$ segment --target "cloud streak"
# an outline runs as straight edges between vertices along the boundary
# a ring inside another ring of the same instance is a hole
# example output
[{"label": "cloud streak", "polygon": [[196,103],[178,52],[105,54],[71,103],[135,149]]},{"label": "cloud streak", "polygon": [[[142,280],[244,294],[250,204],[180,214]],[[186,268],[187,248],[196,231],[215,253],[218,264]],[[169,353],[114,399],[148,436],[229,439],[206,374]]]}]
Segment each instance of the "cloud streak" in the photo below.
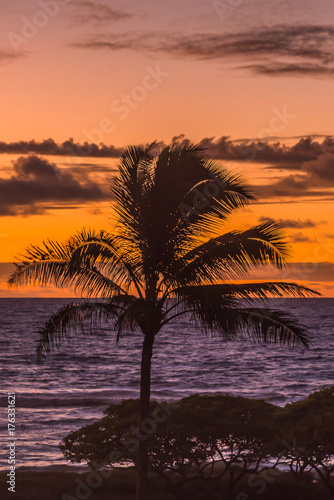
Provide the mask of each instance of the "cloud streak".
[{"label": "cloud streak", "polygon": [[304,262],[288,263],[284,270],[278,270],[271,266],[266,266],[260,269],[255,270],[250,273],[250,279],[268,279],[268,275],[270,274],[270,279],[275,280],[280,279],[292,281],[309,281],[330,282],[334,282],[334,263],[330,262],[315,262],[310,261]]},{"label": "cloud streak", "polygon": [[107,24],[111,22],[115,22],[127,19],[132,17],[131,14],[124,11],[113,9],[108,5],[104,3],[99,2],[95,2],[87,0],[79,0],[70,3],[76,12],[72,15],[72,20],[74,24],[80,25],[84,24],[101,25]]},{"label": "cloud streak", "polygon": [[2,65],[10,63],[22,58],[23,56],[24,58],[23,54],[14,52],[6,49],[0,49],[0,65]]},{"label": "cloud streak", "polygon": [[[277,220],[282,224],[283,224],[285,228],[298,229],[314,228],[321,224],[326,224],[326,221],[322,221],[317,223],[316,222],[309,219],[304,220],[296,219],[298,220],[290,219],[274,219]],[[266,217],[262,217],[259,219],[259,223],[262,224],[271,221],[272,219]]]},{"label": "cloud streak", "polygon": [[332,76],[334,72],[334,26],[316,25],[278,25],[268,28],[256,29],[230,34],[199,33],[190,35],[184,35],[169,33],[145,33],[137,34],[125,33],[118,35],[93,36],[72,44],[79,48],[98,50],[106,49],[113,51],[129,49],[134,50],[163,53],[178,58],[225,62],[229,63],[234,62],[237,69],[246,70],[254,74],[274,76]]},{"label": "cloud streak", "polygon": [[312,243],[315,241],[313,240],[307,236],[305,236],[302,232],[298,232],[290,236],[292,237],[290,238],[292,243]]}]

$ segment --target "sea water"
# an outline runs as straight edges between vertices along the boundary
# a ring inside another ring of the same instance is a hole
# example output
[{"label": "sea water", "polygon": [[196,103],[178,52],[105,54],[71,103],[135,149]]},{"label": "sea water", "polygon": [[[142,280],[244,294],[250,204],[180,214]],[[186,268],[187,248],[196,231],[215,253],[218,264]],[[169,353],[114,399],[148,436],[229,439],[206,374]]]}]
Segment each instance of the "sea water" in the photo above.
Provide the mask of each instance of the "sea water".
[{"label": "sea water", "polygon": [[[136,398],[139,394],[139,376],[142,336],[139,332],[126,334],[117,344],[115,333],[109,325],[105,324],[91,335],[80,335],[62,344],[59,350],[49,356],[43,365],[36,366],[35,353],[39,330],[50,314],[69,301],[65,299],[0,299],[0,360],[1,393],[0,398],[1,437],[0,448],[1,468],[7,471],[7,392],[16,392],[16,466],[35,467],[67,464],[57,446],[68,432],[100,419],[107,404],[127,398]],[[274,404],[281,405],[304,398],[312,392],[334,384],[334,299],[272,299],[268,301],[269,306],[290,312],[309,329],[310,349],[292,348],[275,345],[260,346],[250,342],[231,341],[227,342],[216,336],[207,336],[186,318],[179,319],[165,326],[156,339],[152,369],[152,398],[159,400],[175,400],[194,393],[211,394],[227,394],[263,399]]]}]

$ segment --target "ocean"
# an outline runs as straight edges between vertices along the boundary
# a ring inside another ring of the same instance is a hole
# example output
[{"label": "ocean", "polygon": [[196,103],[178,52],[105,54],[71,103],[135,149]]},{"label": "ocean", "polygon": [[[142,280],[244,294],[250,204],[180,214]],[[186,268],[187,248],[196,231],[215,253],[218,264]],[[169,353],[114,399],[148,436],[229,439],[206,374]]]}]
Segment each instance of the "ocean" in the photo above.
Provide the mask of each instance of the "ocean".
[{"label": "ocean", "polygon": [[[35,362],[35,350],[39,329],[50,314],[69,301],[65,299],[0,299],[1,336],[0,371],[1,384],[0,405],[1,432],[0,445],[1,470],[8,470],[7,392],[16,392],[16,467],[46,467],[67,464],[58,448],[59,443],[67,433],[100,418],[104,409],[108,404],[127,398],[136,398],[139,394],[139,373],[142,336],[139,332],[126,334],[117,344],[114,332],[105,324],[93,335],[80,335],[72,340],[64,342],[58,351],[49,356],[43,365],[37,366]],[[180,319],[166,326],[156,338],[152,371],[152,399],[174,400],[195,393],[212,394],[221,393],[263,399],[274,404],[281,405],[304,398],[312,392],[334,384],[334,298],[311,299],[269,299],[269,306],[282,309],[292,313],[309,329],[310,349],[285,347],[274,345],[261,346],[250,342],[225,342],[215,336],[206,336],[186,319]]]}]

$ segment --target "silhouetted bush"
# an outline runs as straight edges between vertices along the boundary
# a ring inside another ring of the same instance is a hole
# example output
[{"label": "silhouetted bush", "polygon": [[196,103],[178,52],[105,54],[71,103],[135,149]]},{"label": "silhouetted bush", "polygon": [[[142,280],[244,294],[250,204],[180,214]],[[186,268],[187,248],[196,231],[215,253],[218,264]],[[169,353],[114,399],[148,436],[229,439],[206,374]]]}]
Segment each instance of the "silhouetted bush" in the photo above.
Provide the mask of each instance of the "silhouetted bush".
[{"label": "silhouetted bush", "polygon": [[105,411],[102,419],[71,433],[64,438],[61,449],[67,459],[73,462],[87,462],[92,468],[107,467],[136,466],[136,453],[140,439],[147,439],[151,470],[165,479],[176,497],[181,491],[185,492],[185,485],[199,481],[211,481],[216,492],[219,480],[223,480],[224,490],[232,498],[244,483],[245,491],[255,491],[256,482],[272,489],[272,482],[279,484],[278,477],[285,466],[297,480],[302,475],[303,489],[315,484],[316,478],[322,481],[330,493],[334,495],[333,475],[334,469],[334,387],[314,393],[304,400],[287,405],[281,408],[262,401],[224,395],[212,396],[193,395],[174,403],[159,403],[152,400],[150,410],[151,418],[142,424],[142,428],[138,429],[138,400],[125,400],[118,404],[110,405]]}]

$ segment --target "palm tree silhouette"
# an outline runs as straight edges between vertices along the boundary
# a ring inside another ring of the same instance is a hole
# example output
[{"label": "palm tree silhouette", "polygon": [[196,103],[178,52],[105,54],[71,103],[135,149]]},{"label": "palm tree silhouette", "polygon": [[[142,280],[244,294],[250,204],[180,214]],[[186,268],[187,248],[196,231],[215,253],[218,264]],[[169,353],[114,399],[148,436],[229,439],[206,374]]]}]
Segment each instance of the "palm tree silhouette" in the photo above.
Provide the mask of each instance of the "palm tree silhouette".
[{"label": "palm tree silhouette", "polygon": [[[8,282],[13,286],[36,283],[42,286],[53,283],[60,287],[72,285],[86,300],[64,306],[49,319],[40,333],[37,355],[39,361],[79,326],[89,321],[93,329],[102,321],[111,320],[118,340],[124,331],[139,329],[143,335],[140,389],[140,424],[149,417],[151,377],[151,362],[155,337],[165,324],[181,315],[187,314],[208,332],[219,332],[224,339],[247,336],[260,342],[274,342],[307,345],[306,331],[292,317],[277,310],[255,307],[254,298],[291,296],[302,297],[316,295],[313,291],[294,283],[279,282],[259,283],[237,283],[253,267],[270,263],[279,268],[285,265],[288,252],[281,225],[272,221],[243,231],[223,233],[224,220],[235,210],[248,204],[252,197],[240,178],[229,173],[205,155],[204,151],[196,145],[186,142],[166,147],[156,156],[156,145],[127,148],[119,162],[119,172],[110,185],[116,224],[111,232],[81,231],[64,243],[48,240],[40,247],[30,246],[18,262]],[[137,461],[137,500],[145,500],[148,464],[146,440],[140,440]]]}]

